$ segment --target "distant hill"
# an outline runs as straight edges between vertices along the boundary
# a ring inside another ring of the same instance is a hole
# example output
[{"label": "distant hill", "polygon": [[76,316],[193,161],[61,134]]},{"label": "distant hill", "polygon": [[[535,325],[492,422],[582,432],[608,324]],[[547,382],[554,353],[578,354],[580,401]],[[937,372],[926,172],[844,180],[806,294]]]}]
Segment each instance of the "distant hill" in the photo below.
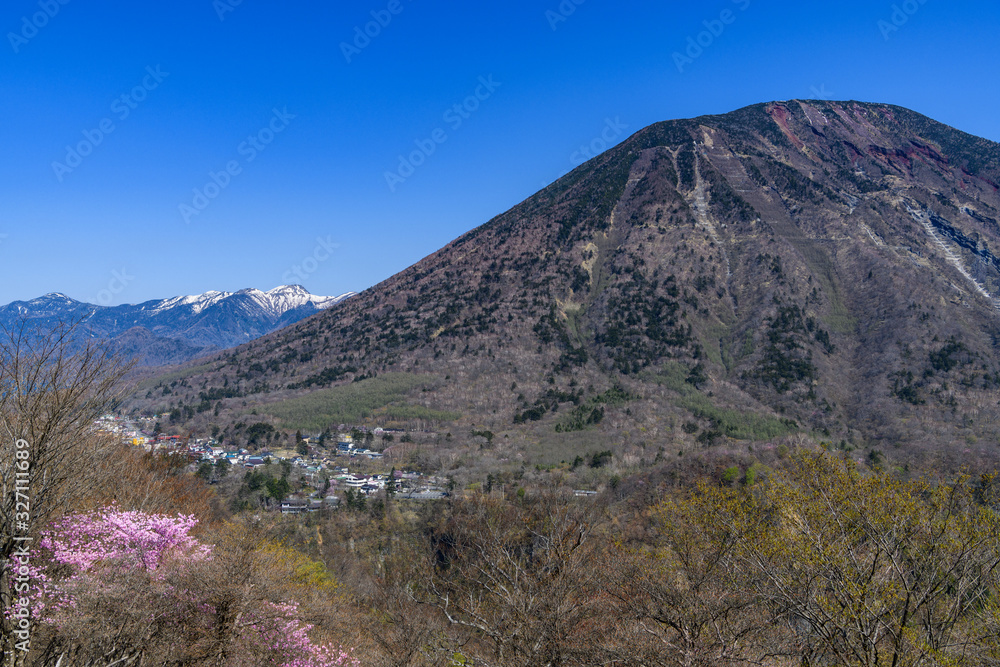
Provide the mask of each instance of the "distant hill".
[{"label": "distant hill", "polygon": [[[486,428],[518,444],[526,461],[560,460],[585,447],[612,448],[637,462],[706,447],[773,448],[780,438],[821,439],[859,459],[936,462],[948,467],[980,460],[996,461],[1000,422],[1000,193],[1000,144],[967,134],[895,105],[798,100],[754,105],[727,114],[663,122],[647,127],[513,208],[389,279],[334,308],[171,376],[172,393],[147,391],[134,405],[151,410],[214,403],[216,423],[246,421],[251,410],[282,428],[309,427],[352,420],[368,424],[438,425],[457,433]],[[199,428],[209,421],[196,415],[180,424]]]},{"label": "distant hill", "polygon": [[33,326],[48,328],[59,322],[80,321],[86,335],[111,341],[120,353],[145,365],[175,364],[222,349],[233,347],[317,313],[353,295],[349,293],[334,297],[313,296],[299,285],[279,287],[266,292],[255,289],[245,289],[234,293],[213,291],[204,294],[144,302],[140,304],[106,307],[76,301],[62,294],[54,293],[28,301],[16,301],[0,308],[0,324],[8,328],[24,318]]}]

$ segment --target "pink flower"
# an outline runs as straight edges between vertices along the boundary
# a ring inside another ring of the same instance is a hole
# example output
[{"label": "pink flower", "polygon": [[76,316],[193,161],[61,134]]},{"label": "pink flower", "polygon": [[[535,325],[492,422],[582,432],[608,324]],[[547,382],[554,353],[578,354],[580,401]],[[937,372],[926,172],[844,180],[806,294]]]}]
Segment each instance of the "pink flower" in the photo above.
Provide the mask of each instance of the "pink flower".
[{"label": "pink flower", "polygon": [[210,548],[201,544],[187,533],[198,523],[196,517],[183,515],[172,516],[148,514],[136,511],[121,511],[112,506],[95,512],[67,516],[43,534],[40,545],[51,552],[53,561],[88,571],[96,564],[107,561],[119,562],[146,570],[155,570],[167,554],[179,555],[198,561],[210,555]]},{"label": "pink flower", "polygon": [[[176,612],[149,618],[150,622],[174,626],[194,625],[211,626],[215,609],[193,591],[171,584],[170,574],[194,562],[212,562],[212,550],[188,534],[198,520],[186,515],[168,516],[121,510],[112,506],[97,511],[66,516],[44,532],[31,561],[32,598],[32,618],[58,629],[75,616],[83,614],[76,595],[87,596],[89,591],[100,591],[112,584],[117,568],[106,568],[101,565],[121,566],[150,574],[145,585],[154,587],[156,593],[176,602]],[[264,603],[256,608],[238,640],[255,649],[271,653],[275,664],[291,667],[359,667],[360,663],[347,651],[337,646],[314,643],[308,634],[313,628],[298,618],[298,605],[292,601],[280,604]]]}]

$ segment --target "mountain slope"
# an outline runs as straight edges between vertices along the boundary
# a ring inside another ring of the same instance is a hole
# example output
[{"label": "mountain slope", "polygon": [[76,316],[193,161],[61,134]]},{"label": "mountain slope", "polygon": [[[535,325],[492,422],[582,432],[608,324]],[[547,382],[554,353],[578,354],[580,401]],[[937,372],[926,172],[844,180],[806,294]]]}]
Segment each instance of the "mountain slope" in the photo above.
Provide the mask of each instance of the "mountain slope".
[{"label": "mountain slope", "polygon": [[233,293],[213,291],[203,294],[108,307],[79,302],[56,292],[27,302],[17,301],[0,308],[0,325],[11,327],[23,318],[34,326],[46,328],[65,321],[81,321],[88,336],[112,340],[118,352],[149,365],[181,362],[217,350],[236,346],[314,314],[353,295],[349,293],[336,297],[313,296],[299,285],[278,287],[267,292],[254,289],[246,289]]},{"label": "mountain slope", "polygon": [[[202,400],[194,387],[227,388],[221,419],[235,419],[252,408],[288,416],[316,390],[390,370],[418,375],[424,383],[406,399],[412,406],[461,413],[465,423],[499,429],[554,452],[582,437],[644,451],[768,440],[797,431],[878,457],[996,458],[1000,274],[1000,145],[969,135],[897,106],[851,102],[792,101],[756,105],[723,115],[664,122],[646,128],[510,210],[352,300],[219,357],[169,400],[175,404]],[[367,420],[388,419],[376,410]]]}]

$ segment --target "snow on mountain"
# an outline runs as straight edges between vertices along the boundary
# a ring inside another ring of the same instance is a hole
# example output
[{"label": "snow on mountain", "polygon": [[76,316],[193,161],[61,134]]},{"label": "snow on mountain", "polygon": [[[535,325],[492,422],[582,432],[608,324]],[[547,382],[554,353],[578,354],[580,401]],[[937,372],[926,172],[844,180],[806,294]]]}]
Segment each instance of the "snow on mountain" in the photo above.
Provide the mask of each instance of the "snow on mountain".
[{"label": "snow on mountain", "polygon": [[322,296],[312,295],[299,285],[290,285],[277,287],[265,293],[269,299],[276,314],[280,314],[298,308],[307,304],[311,304],[319,309],[325,309],[356,294],[352,291],[338,296]]},{"label": "snow on mountain", "polygon": [[202,294],[176,297],[142,305],[142,309],[154,312],[160,312],[174,308],[188,306],[195,315],[208,308],[233,297],[248,298],[258,304],[262,311],[273,317],[279,317],[289,311],[310,304],[319,309],[324,309],[356,294],[352,291],[338,296],[326,296],[312,295],[301,285],[283,285],[265,292],[255,288],[248,288],[234,292],[209,291]]},{"label": "snow on mountain", "polygon": [[[158,350],[170,349],[170,362],[174,362],[185,354],[175,349],[177,343],[190,348],[191,355],[238,345],[303,319],[354,295],[350,292],[337,296],[314,296],[300,285],[283,285],[267,291],[251,288],[235,292],[209,291],[202,294],[180,296],[133,305],[103,306],[79,302],[56,292],[28,301],[19,301],[0,307],[0,324],[11,325],[24,318],[40,328],[47,328],[65,321],[86,321],[88,337],[116,340],[120,336],[128,337],[128,350],[143,353],[143,346],[154,346]],[[139,330],[148,331],[148,336],[140,335]],[[173,341],[173,346],[163,344],[167,340]],[[157,358],[165,358],[159,351]]]},{"label": "snow on mountain", "polygon": [[201,312],[206,308],[232,295],[231,293],[215,291],[210,291],[199,295],[195,295],[176,297],[157,302],[149,309],[153,311],[161,311],[182,306],[190,306],[193,312],[197,314]]}]

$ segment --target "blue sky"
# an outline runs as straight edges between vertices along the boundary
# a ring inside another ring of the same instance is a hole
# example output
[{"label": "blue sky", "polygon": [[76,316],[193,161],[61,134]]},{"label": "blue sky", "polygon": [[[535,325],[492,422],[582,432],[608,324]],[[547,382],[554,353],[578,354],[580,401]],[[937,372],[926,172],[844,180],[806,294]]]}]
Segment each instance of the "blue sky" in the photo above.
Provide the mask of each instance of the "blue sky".
[{"label": "blue sky", "polygon": [[1000,141],[1000,87],[996,83],[1000,49],[1000,8],[997,3],[929,0],[811,3],[756,0],[718,0],[698,3],[526,0],[482,5],[406,0],[365,0],[331,3],[252,0],[182,0],[166,3],[7,0],[0,11],[0,147],[0,304],[57,291],[81,300],[115,305],[183,294],[300,283],[317,295],[359,291],[388,277],[524,199],[586,158],[655,121],[728,111],[764,100],[822,97],[898,103],[974,134]]}]

